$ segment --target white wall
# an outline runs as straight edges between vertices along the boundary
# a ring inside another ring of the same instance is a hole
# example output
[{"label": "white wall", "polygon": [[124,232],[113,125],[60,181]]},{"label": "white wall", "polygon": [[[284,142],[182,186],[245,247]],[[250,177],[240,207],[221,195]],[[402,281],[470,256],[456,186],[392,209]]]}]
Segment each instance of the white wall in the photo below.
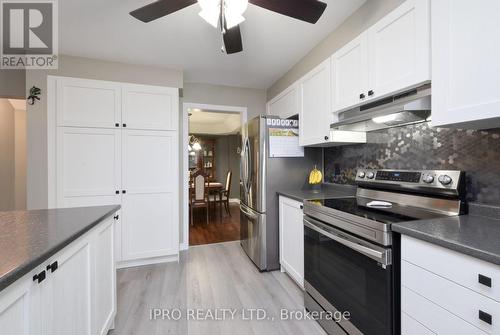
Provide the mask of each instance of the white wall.
[{"label": "white wall", "polygon": [[26,89],[36,86],[42,89],[41,99],[32,106],[28,106],[27,111],[27,203],[28,209],[48,208],[48,196],[47,185],[48,181],[47,158],[47,75],[75,77],[91,79],[173,87],[183,87],[183,73],[179,70],[172,70],[161,68],[142,66],[77,57],[60,55],[59,60],[59,70],[37,70],[27,71],[26,78]]},{"label": "white wall", "polygon": [[25,81],[26,71],[22,70],[0,70],[0,98],[25,98]]},{"label": "white wall", "polygon": [[15,138],[14,143],[14,173],[15,177],[14,184],[14,206],[16,210],[22,210],[26,209],[26,135],[26,110],[14,110],[14,117]]},{"label": "white wall", "polygon": [[0,211],[9,210],[14,209],[15,204],[14,189],[15,173],[14,150],[15,132],[14,127],[15,123],[14,112],[13,108],[7,99],[0,99]]},{"label": "white wall", "polygon": [[267,100],[270,100],[330,56],[337,50],[357,36],[395,8],[405,1],[403,0],[369,0],[349,17],[334,31],[315,47],[267,90]]}]

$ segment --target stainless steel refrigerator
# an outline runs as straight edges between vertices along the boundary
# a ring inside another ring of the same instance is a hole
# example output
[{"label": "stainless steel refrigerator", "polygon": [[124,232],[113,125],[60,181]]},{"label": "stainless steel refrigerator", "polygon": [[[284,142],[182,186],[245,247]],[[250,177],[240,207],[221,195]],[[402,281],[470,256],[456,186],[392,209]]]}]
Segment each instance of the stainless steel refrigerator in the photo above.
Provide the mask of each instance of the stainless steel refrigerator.
[{"label": "stainless steel refrigerator", "polygon": [[269,139],[267,119],[274,119],[278,117],[268,116],[259,116],[247,122],[242,128],[242,143],[240,183],[240,220],[241,226],[240,230],[241,246],[249,257],[261,271],[269,271],[279,269],[279,207],[277,191],[295,189],[299,190],[306,186],[308,174],[315,164],[320,165],[322,157],[322,148],[305,148],[304,157],[282,158],[269,158]]}]

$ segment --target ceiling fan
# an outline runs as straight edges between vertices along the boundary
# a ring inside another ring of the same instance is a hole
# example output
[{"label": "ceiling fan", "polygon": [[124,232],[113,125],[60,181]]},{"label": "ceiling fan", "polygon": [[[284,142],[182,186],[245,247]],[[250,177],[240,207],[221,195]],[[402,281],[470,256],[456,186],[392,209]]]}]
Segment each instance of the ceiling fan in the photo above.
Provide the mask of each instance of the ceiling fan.
[{"label": "ceiling fan", "polygon": [[213,26],[220,29],[223,41],[222,51],[231,54],[241,52],[243,48],[241,34],[239,26],[245,19],[243,15],[247,8],[248,3],[300,20],[311,23],[316,23],[322,15],[327,5],[326,3],[316,0],[157,0],[157,1],[145,6],[130,12],[132,16],[143,22],[149,22],[157,19],[192,5],[198,2],[201,8],[200,16],[206,21]]}]

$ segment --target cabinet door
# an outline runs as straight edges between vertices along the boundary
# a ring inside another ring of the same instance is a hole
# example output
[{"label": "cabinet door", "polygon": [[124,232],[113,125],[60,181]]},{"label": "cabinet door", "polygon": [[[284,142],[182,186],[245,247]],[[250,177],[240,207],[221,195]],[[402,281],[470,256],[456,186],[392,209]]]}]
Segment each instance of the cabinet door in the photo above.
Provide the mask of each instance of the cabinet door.
[{"label": "cabinet door", "polygon": [[373,91],[372,97],[378,98],[404,90],[430,80],[430,7],[429,0],[408,0],[374,25],[368,31],[369,77],[369,91]]},{"label": "cabinet door", "polygon": [[335,53],[332,57],[332,85],[333,91],[332,95],[333,103],[333,111],[340,111],[359,104],[366,100],[368,97],[367,93],[368,89],[368,59],[367,34],[363,33]]},{"label": "cabinet door", "polygon": [[47,263],[58,262],[58,269],[52,273],[48,273],[47,278],[46,286],[44,290],[46,295],[44,309],[45,311],[44,316],[48,322],[47,329],[47,334],[56,335],[92,335],[91,324],[91,273],[91,248],[88,240],[83,240],[72,245],[59,255]]},{"label": "cabinet door", "polygon": [[120,196],[115,193],[120,189],[121,180],[120,137],[120,129],[100,129],[65,127],[59,127],[57,135],[57,198],[59,207],[74,207],[115,204],[120,203]]},{"label": "cabinet door", "polygon": [[283,269],[303,288],[304,282],[304,239],[302,203],[285,197],[280,196],[279,199],[280,248],[280,263]]},{"label": "cabinet door", "polygon": [[89,127],[110,128],[114,128],[121,123],[121,92],[120,85],[116,83],[92,80],[72,78],[59,78],[57,81],[57,93],[56,97],[57,105],[57,126],[64,126]]},{"label": "cabinet door", "polygon": [[178,129],[178,116],[179,112],[178,103],[178,89],[161,87],[125,84],[122,91],[123,101],[122,119],[123,127],[130,129],[159,130],[174,130]]},{"label": "cabinet door", "polygon": [[331,88],[330,59],[327,59],[303,78],[299,82],[299,144],[302,146],[322,144],[328,142],[330,126],[332,120],[331,97]]},{"label": "cabinet door", "polygon": [[297,114],[298,114],[298,103],[297,86],[294,84],[281,93],[273,99],[268,103],[268,115],[278,116],[285,119]]},{"label": "cabinet door", "polygon": [[486,129],[500,126],[500,47],[498,35],[500,28],[500,22],[498,18],[500,11],[500,1],[494,0],[485,0],[475,4],[465,0],[432,0],[432,74],[433,78],[432,99],[432,126],[439,126],[455,125],[460,127]]},{"label": "cabinet door", "polygon": [[114,259],[114,229],[113,219],[108,219],[108,222],[102,223],[96,232],[92,242],[94,264],[93,269],[92,294],[93,301],[92,306],[92,333],[98,335],[106,335],[113,321],[116,311],[116,275]]},{"label": "cabinet door", "polygon": [[178,229],[179,225],[178,214],[179,201],[178,196],[178,136],[177,132],[157,131],[123,130],[123,188],[127,191],[122,196],[122,254],[123,260],[128,260],[169,255],[178,253]]},{"label": "cabinet door", "polygon": [[[4,334],[35,335],[41,334],[42,319],[40,313],[41,302],[40,295],[40,287],[43,283],[39,284],[33,281],[31,274],[19,280],[3,290],[0,294],[0,333]],[[37,273],[34,269],[33,273]]]}]

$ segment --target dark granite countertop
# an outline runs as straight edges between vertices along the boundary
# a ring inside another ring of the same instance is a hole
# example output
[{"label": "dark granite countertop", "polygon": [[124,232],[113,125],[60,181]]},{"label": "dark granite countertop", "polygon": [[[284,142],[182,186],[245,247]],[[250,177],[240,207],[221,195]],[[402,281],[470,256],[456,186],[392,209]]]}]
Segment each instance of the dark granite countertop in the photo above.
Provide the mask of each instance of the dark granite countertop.
[{"label": "dark granite countertop", "polygon": [[305,200],[317,199],[336,198],[341,197],[354,196],[356,192],[356,187],[348,185],[322,184],[321,186],[321,190],[315,192],[311,189],[293,190],[281,190],[277,192],[280,195],[299,201],[303,202]]},{"label": "dark granite countertop", "polygon": [[435,244],[492,263],[500,265],[500,207],[477,204],[470,204],[469,209],[469,214],[461,216],[445,218],[414,221],[392,224],[393,231]]},{"label": "dark granite countertop", "polygon": [[42,263],[108,217],[114,214],[121,207],[118,205],[107,206],[40,210],[0,212],[0,291],[8,286]]}]

